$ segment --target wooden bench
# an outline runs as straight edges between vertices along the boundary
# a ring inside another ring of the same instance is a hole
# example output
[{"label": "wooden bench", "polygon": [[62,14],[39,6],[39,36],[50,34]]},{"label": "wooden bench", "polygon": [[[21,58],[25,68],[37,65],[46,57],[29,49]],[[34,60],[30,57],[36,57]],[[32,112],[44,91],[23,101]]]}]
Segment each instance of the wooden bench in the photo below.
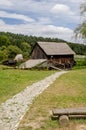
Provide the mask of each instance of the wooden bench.
[{"label": "wooden bench", "polygon": [[86,118],[86,108],[82,107],[84,108],[73,108],[59,109],[53,109],[52,112],[52,117],[59,119],[60,124],[64,124],[69,122],[69,118]]}]

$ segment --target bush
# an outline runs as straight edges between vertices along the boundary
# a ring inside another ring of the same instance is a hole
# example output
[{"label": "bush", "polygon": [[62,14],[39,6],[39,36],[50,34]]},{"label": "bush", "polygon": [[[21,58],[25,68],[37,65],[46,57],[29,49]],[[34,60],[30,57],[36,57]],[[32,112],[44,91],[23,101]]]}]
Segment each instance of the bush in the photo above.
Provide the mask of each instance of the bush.
[{"label": "bush", "polygon": [[0,48],[2,46],[6,46],[10,45],[10,41],[8,37],[4,35],[3,35],[1,36],[0,37]]},{"label": "bush", "polygon": [[0,62],[2,62],[2,61],[7,59],[8,57],[7,53],[5,52],[7,51],[0,51]]},{"label": "bush", "polygon": [[18,54],[22,54],[21,48],[20,50],[17,46],[9,45],[6,50],[7,50],[8,54],[8,59],[12,59]]},{"label": "bush", "polygon": [[84,58],[80,57],[82,58],[77,58],[75,59],[76,63],[75,67],[73,68],[75,69],[79,69],[86,68],[86,55]]}]

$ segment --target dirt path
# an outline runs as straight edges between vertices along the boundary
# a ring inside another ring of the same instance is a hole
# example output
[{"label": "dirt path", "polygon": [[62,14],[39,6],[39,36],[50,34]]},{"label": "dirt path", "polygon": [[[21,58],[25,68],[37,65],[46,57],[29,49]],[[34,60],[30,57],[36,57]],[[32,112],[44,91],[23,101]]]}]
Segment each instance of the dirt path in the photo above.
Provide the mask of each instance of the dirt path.
[{"label": "dirt path", "polygon": [[34,85],[29,86],[21,92],[14,96],[10,99],[6,101],[7,102],[1,104],[0,109],[0,130],[17,130],[17,128],[21,120],[26,112],[29,108],[29,106],[32,102],[34,98],[44,91],[48,86],[54,82],[56,78],[57,78],[61,75],[67,72],[63,71],[59,71],[61,72],[56,72],[56,73],[46,78],[45,79],[33,84]]}]

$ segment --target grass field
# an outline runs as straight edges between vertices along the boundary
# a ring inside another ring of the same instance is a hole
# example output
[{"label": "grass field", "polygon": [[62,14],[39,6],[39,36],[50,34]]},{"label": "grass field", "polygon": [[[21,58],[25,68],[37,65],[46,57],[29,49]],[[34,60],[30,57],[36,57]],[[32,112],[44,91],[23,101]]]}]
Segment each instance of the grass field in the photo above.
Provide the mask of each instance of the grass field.
[{"label": "grass field", "polygon": [[19,92],[23,90],[26,86],[30,85],[35,82],[36,82],[55,72],[56,71],[37,71],[23,70],[11,69],[7,69],[4,67],[3,66],[4,70],[2,68],[1,70],[2,66],[0,69],[0,104],[14,95]]},{"label": "grass field", "polygon": [[18,130],[61,130],[70,130],[74,129],[75,130],[75,126],[78,124],[86,124],[86,120],[75,120],[71,121],[70,125],[69,126],[64,128],[65,127],[60,128],[59,123],[57,123],[57,120],[52,120],[51,117],[51,110],[54,108],[64,108],[69,107],[67,108],[74,107],[86,107],[86,69],[82,69],[80,70],[73,70],[65,74],[60,77],[46,90],[39,96],[37,97],[31,106],[30,110],[28,111],[21,122],[19,127]]}]

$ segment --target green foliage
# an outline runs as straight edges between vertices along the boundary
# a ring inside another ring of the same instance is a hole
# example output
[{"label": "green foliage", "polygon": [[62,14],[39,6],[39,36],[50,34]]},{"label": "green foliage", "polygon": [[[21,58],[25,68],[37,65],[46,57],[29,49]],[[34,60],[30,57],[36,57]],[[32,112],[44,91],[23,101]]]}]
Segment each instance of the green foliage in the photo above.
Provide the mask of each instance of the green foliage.
[{"label": "green foliage", "polygon": [[1,51],[0,49],[0,61],[6,60],[8,57],[6,51]]},{"label": "green foliage", "polygon": [[[67,41],[61,40],[63,39],[53,38],[47,38],[32,36],[23,35],[19,34],[15,34],[7,32],[8,33],[2,32],[0,32],[0,58],[1,56],[0,60],[5,60],[7,58],[14,58],[15,55],[21,53],[22,53],[25,59],[28,59],[29,56],[31,51],[32,50],[34,46],[37,41],[53,42],[65,42]],[[67,42],[68,43],[69,46],[74,50],[76,54],[79,54],[84,55],[86,52],[86,45],[80,44],[71,43]],[[3,57],[2,52],[3,50],[4,55]]]},{"label": "green foliage", "polygon": [[31,49],[30,43],[29,45],[27,42],[22,42],[21,45],[21,47],[20,47],[23,52],[24,59],[25,57],[27,59],[29,56]]},{"label": "green foliage", "polygon": [[13,58],[18,54],[21,54],[22,52],[17,46],[9,45],[6,50],[8,55],[8,59]]},{"label": "green foliage", "polygon": [[0,35],[0,48],[2,46],[6,46],[10,45],[10,41],[8,37],[6,35],[2,35],[1,37]]},{"label": "green foliage", "polygon": [[85,60],[86,59],[78,59],[76,60],[77,66],[82,66],[86,65]]},{"label": "green foliage", "polygon": [[21,43],[21,48],[20,46],[21,50],[26,51],[28,52],[30,49],[30,44],[26,43],[28,42],[25,42]]},{"label": "green foliage", "polygon": [[6,46],[1,46],[0,49],[2,51],[6,49]]},{"label": "green foliage", "polygon": [[68,43],[68,44],[75,53],[80,55],[84,55],[86,52],[86,45],[82,44],[73,43],[75,44],[71,43]]},{"label": "green foliage", "polygon": [[81,56],[75,57],[76,64],[73,69],[80,69],[84,68],[82,69],[86,68],[86,55],[82,56],[84,57]]}]

